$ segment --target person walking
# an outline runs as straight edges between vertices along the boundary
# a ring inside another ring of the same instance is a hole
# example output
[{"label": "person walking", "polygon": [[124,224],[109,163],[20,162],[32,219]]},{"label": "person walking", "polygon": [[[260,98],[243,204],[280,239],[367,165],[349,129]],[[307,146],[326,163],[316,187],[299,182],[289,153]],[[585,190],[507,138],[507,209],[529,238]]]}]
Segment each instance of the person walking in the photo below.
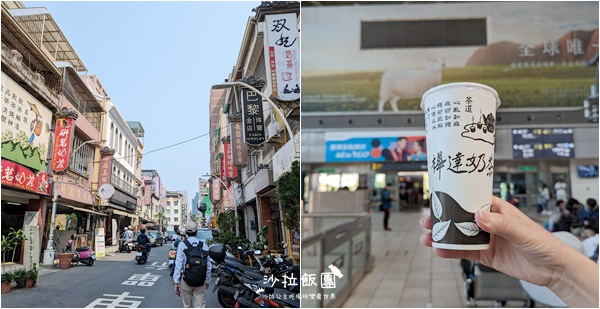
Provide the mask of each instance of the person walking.
[{"label": "person walking", "polygon": [[[204,296],[205,292],[209,288],[211,279],[211,262],[208,256],[208,246],[196,237],[198,227],[196,223],[190,220],[186,223],[185,230],[187,237],[186,241],[182,241],[178,244],[173,277],[175,294],[182,297],[184,308],[190,308],[194,302],[194,308],[201,308],[205,307],[205,300]],[[194,253],[199,251],[199,248],[204,259],[199,263],[191,263],[188,259],[194,259],[199,256]]]},{"label": "person walking", "polygon": [[391,183],[387,183],[386,187],[382,190],[381,195],[381,200],[383,208],[384,214],[384,230],[387,231],[391,231],[391,228],[389,228],[389,221],[391,210],[391,202],[392,200],[391,195],[391,191],[390,191],[392,186]]},{"label": "person walking", "polygon": [[540,187],[538,188],[539,194],[539,203],[541,210],[541,214],[544,215],[550,215],[553,213],[552,212],[549,206],[550,196],[550,192],[546,184],[545,183],[541,183]]}]

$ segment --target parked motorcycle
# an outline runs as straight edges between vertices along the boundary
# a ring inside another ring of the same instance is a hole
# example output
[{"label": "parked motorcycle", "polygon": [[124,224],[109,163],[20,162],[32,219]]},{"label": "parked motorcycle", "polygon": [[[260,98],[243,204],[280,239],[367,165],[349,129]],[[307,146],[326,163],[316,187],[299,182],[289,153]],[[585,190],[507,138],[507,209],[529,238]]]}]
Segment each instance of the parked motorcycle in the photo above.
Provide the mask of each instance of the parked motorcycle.
[{"label": "parked motorcycle", "polygon": [[143,264],[147,262],[148,257],[147,248],[143,245],[138,245],[135,259],[136,260],[138,264]]},{"label": "parked motorcycle", "polygon": [[[90,250],[88,246],[84,246],[75,249],[74,255],[72,259],[72,265],[77,266],[79,262],[88,266],[92,266],[96,260],[96,256],[94,252]],[[70,238],[66,247],[66,252],[73,252],[72,249],[73,240]]]}]

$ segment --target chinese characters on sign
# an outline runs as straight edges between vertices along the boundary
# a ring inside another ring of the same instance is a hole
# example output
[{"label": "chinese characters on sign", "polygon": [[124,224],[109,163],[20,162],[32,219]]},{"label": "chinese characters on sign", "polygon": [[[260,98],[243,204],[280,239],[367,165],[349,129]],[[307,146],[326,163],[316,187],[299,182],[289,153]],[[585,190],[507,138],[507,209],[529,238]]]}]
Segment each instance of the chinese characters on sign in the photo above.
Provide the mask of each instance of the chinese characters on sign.
[{"label": "chinese characters on sign", "polygon": [[231,143],[229,142],[225,142],[227,143],[223,143],[224,149],[224,154],[225,174],[226,178],[233,178],[237,177],[237,170],[232,161],[232,154]]},{"label": "chinese characters on sign", "polygon": [[58,171],[64,171],[68,167],[70,152],[73,118],[64,118],[58,118],[56,122],[56,132],[54,142],[54,150],[52,160],[52,166],[53,170]]},{"label": "chinese characters on sign", "polygon": [[574,158],[574,141],[572,128],[522,128],[522,129],[512,129],[513,158],[517,159],[544,158]]},{"label": "chinese characters on sign", "polygon": [[289,101],[299,100],[300,94],[300,56],[296,13],[288,13],[289,14],[266,15],[265,20],[268,29],[267,33],[268,51],[267,59],[270,69],[273,95],[280,100]]},{"label": "chinese characters on sign", "polygon": [[99,187],[106,183],[111,184],[112,166],[113,153],[102,153],[101,155],[100,164],[99,181],[98,185]]},{"label": "chinese characters on sign", "polygon": [[248,89],[242,89],[243,115],[244,134],[246,143],[253,146],[261,145],[265,140],[265,134],[262,99],[260,95],[253,91]]},{"label": "chinese characters on sign", "polygon": [[236,166],[241,166],[246,164],[247,160],[247,149],[246,145],[243,140],[243,125],[241,121],[231,121],[231,136],[232,158],[233,164]]},{"label": "chinese characters on sign", "polygon": [[50,190],[48,174],[41,172],[34,173],[28,168],[17,163],[2,159],[1,162],[1,182],[2,184],[42,194],[50,195]]},{"label": "chinese characters on sign", "polygon": [[80,187],[76,185],[65,183],[60,183],[60,186],[58,187],[59,193],[62,197],[85,204],[89,205],[93,205],[93,198],[91,193],[85,188]]},{"label": "chinese characters on sign", "polygon": [[4,73],[2,73],[1,86],[1,91],[2,111],[1,115],[2,145],[2,157],[38,171],[46,171],[50,134],[47,128],[52,119],[52,112],[47,108]]}]

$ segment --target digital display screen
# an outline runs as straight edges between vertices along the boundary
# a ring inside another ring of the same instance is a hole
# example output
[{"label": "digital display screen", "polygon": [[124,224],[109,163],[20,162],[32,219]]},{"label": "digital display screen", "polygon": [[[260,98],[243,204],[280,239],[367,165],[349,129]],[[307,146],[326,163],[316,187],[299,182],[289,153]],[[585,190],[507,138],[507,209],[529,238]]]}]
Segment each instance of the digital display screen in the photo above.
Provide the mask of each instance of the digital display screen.
[{"label": "digital display screen", "polygon": [[514,128],[512,134],[513,158],[517,159],[556,158],[573,158],[575,145],[573,141],[573,128]]}]

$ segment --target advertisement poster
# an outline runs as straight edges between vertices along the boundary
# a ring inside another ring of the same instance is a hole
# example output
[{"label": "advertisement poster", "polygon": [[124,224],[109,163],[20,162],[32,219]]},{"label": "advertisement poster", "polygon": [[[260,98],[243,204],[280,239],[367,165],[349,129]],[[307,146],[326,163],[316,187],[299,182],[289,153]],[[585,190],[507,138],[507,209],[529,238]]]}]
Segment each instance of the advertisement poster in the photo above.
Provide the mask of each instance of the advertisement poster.
[{"label": "advertisement poster", "polygon": [[502,102],[501,108],[582,106],[584,98],[590,95],[590,86],[596,82],[596,67],[586,65],[598,52],[598,2],[489,2],[406,4],[393,2],[373,5],[366,2],[350,6],[302,6],[302,112],[372,111],[385,112],[400,110],[418,110],[423,92],[437,85],[454,82],[474,82],[488,85],[497,90]]},{"label": "advertisement poster", "polygon": [[266,15],[265,20],[267,31],[268,52],[265,52],[269,64],[271,79],[272,91],[274,96],[280,100],[287,101],[292,101],[300,99],[300,43],[297,22],[296,13]]},{"label": "advertisement poster", "polygon": [[46,171],[46,161],[48,154],[50,132],[49,127],[52,121],[52,115],[51,111],[38,101],[10,78],[2,72],[1,84],[2,116],[1,115],[2,129],[2,157],[18,163],[38,171]]},{"label": "advertisement poster", "polygon": [[393,135],[389,132],[363,132],[359,133],[326,133],[326,162],[427,162],[427,149],[424,131],[421,133],[413,133],[405,134],[401,136]]}]

